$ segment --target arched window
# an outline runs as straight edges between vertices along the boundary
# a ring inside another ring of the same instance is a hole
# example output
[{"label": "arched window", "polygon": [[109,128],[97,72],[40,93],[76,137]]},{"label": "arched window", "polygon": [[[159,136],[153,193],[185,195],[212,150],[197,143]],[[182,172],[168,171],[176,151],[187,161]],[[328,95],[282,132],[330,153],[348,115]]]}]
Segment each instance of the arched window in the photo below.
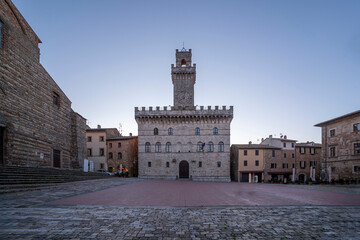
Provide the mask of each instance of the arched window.
[{"label": "arched window", "polygon": [[155,145],[155,152],[161,152],[161,143],[159,142],[158,141]]},{"label": "arched window", "polygon": [[214,146],[213,142],[209,142],[208,145],[208,152],[213,152],[214,150]]},{"label": "arched window", "polygon": [[122,153],[120,151],[118,154],[118,159],[122,159]]},{"label": "arched window", "polygon": [[146,142],[145,145],[145,152],[151,152],[151,146],[149,142]]},{"label": "arched window", "polygon": [[168,130],[168,135],[173,135],[173,130],[174,129],[170,128]]},{"label": "arched window", "polygon": [[202,151],[202,142],[198,142],[197,145],[197,150],[198,152]]},{"label": "arched window", "polygon": [[218,147],[218,152],[224,152],[224,143],[223,142],[219,142]]},{"label": "arched window", "polygon": [[181,62],[181,66],[186,66],[186,59],[182,59]]},{"label": "arched window", "polygon": [[214,127],[216,128],[213,128],[213,135],[218,135],[218,128]]},{"label": "arched window", "polygon": [[166,145],[166,152],[172,152],[172,146],[170,142],[167,142]]},{"label": "arched window", "polygon": [[195,135],[200,135],[200,128],[197,127],[195,130]]},{"label": "arched window", "polygon": [[154,135],[158,135],[158,128],[154,128]]}]

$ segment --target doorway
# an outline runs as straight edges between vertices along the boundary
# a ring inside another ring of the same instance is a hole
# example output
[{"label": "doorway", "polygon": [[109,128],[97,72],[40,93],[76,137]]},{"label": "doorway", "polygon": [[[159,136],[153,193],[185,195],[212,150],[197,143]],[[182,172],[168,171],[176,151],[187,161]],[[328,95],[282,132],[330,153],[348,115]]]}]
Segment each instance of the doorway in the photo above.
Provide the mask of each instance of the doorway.
[{"label": "doorway", "polygon": [[188,180],[189,176],[189,163],[186,161],[184,160],[179,163],[179,178],[184,178],[182,179],[187,178]]},{"label": "doorway", "polygon": [[4,140],[4,136],[5,128],[1,127],[0,128],[0,164],[4,164],[4,151],[5,153],[4,148],[5,147]]},{"label": "doorway", "polygon": [[60,160],[61,159],[60,156],[60,150],[55,150],[54,148],[53,153],[53,167],[59,168],[61,167]]}]

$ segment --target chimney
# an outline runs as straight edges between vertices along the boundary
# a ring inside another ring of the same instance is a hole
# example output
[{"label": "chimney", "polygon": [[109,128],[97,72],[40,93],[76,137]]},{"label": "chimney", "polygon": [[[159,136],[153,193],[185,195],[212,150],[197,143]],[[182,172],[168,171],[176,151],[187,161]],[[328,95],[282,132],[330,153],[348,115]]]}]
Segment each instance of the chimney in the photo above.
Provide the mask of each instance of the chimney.
[{"label": "chimney", "polygon": [[249,141],[249,145],[253,144],[252,143],[252,141]]},{"label": "chimney", "polygon": [[272,135],[269,135],[269,138],[272,139]]},{"label": "chimney", "polygon": [[262,138],[261,141],[262,143],[264,140],[264,138]]},{"label": "chimney", "polygon": [[284,139],[287,139],[287,137],[288,136],[284,135]]},{"label": "chimney", "polygon": [[97,125],[97,128],[100,129],[101,129],[101,125]]},{"label": "chimney", "polygon": [[132,136],[132,133],[129,133],[130,136]]}]

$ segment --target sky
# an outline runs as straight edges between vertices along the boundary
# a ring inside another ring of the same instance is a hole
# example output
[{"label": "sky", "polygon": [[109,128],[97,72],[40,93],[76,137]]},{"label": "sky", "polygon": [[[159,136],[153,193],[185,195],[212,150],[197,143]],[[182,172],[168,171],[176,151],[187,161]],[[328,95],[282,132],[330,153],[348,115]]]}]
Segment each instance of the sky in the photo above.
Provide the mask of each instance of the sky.
[{"label": "sky", "polygon": [[162,1],[60,0],[12,0],[16,6],[42,41],[40,45],[41,63],[73,103],[73,109],[87,119],[90,127],[100,126],[109,128],[122,126],[122,135],[137,134],[137,124],[134,118],[134,107],[168,106],[173,104],[173,88],[171,78],[171,64],[175,62],[175,49],[192,48],[192,62],[196,63],[197,73],[195,88],[195,106],[234,106],[234,116],[231,126],[231,144],[256,143],[270,135],[278,137],[282,134],[299,142],[310,141],[321,142],[321,129],[313,125],[360,109],[360,1],[321,0],[283,1],[279,0],[219,1],[204,0],[190,1]]}]

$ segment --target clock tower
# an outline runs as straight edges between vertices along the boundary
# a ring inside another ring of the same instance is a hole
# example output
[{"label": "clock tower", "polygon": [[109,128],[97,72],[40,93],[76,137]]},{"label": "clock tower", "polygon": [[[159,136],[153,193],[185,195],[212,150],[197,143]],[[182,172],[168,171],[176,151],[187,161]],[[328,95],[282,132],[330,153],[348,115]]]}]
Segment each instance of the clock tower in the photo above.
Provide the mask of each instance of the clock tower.
[{"label": "clock tower", "polygon": [[172,70],[171,72],[172,76],[172,80],[174,87],[174,110],[194,110],[194,86],[196,79],[196,64],[192,64],[192,54],[191,49],[186,50],[185,47],[181,50],[176,49],[176,67],[173,63],[171,66]]}]

